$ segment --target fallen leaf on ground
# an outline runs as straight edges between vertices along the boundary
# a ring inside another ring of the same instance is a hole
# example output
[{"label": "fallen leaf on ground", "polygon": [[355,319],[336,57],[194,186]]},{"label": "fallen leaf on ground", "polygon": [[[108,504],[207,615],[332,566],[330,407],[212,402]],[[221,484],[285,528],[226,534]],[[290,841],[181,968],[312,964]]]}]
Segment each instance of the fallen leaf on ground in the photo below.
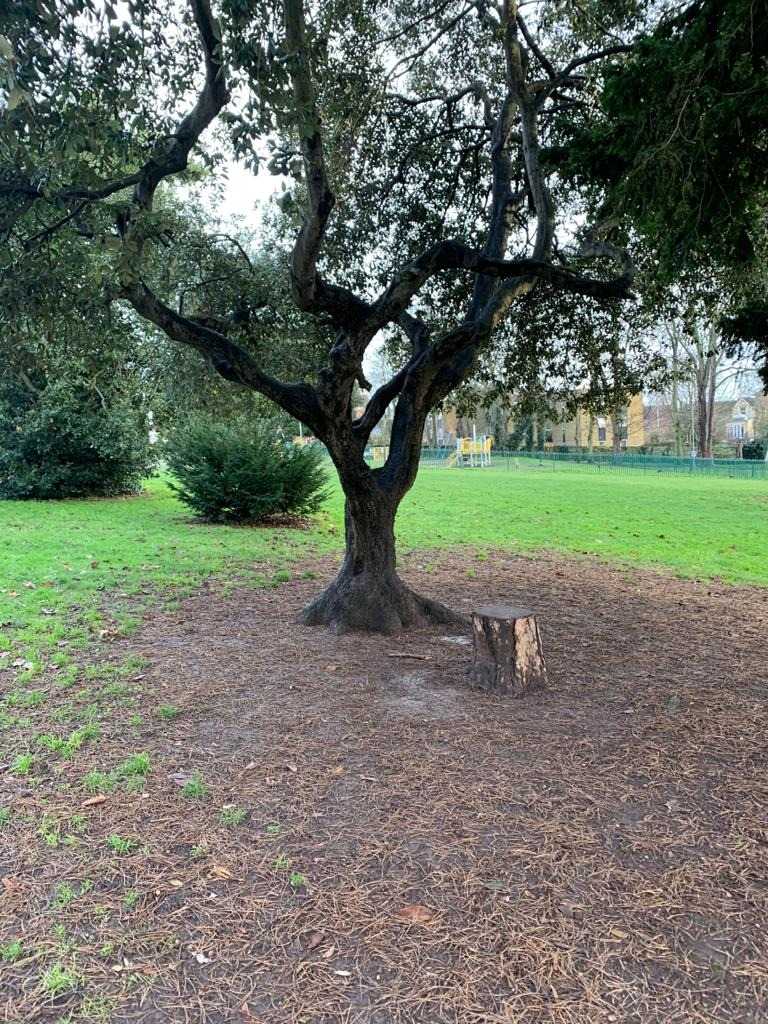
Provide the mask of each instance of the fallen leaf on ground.
[{"label": "fallen leaf on ground", "polygon": [[285,768],[295,774],[298,770],[296,765],[291,763],[286,763]]},{"label": "fallen leaf on ground", "polygon": [[307,943],[307,950],[310,951],[317,949],[326,937],[324,933],[320,931],[316,931],[311,934]]},{"label": "fallen leaf on ground", "polygon": [[613,928],[610,933],[614,938],[622,940],[629,938],[629,933],[621,929],[617,928]]},{"label": "fallen leaf on ground", "polygon": [[190,771],[183,770],[167,774],[168,778],[181,787],[185,785],[192,779],[192,774]]},{"label": "fallen leaf on ground", "polygon": [[436,912],[432,909],[424,905],[414,904],[409,904],[397,911],[397,916],[411,923],[418,924],[426,924],[433,920]]},{"label": "fallen leaf on ground", "polygon": [[209,878],[226,879],[232,878],[232,872],[227,867],[217,864],[213,864],[209,873]]},{"label": "fallen leaf on ground", "polygon": [[24,584],[25,587],[31,589],[36,589],[36,584],[32,581],[25,581]]},{"label": "fallen leaf on ground", "polygon": [[330,959],[334,955],[335,951],[335,947],[336,946],[332,945],[322,952],[321,956],[326,959]]},{"label": "fallen leaf on ground", "polygon": [[195,959],[197,963],[203,965],[208,964],[212,961],[202,953],[195,953]]},{"label": "fallen leaf on ground", "polygon": [[105,803],[107,799],[105,795],[98,795],[87,799],[81,803],[81,808],[85,808],[94,806],[99,805]]},{"label": "fallen leaf on ground", "polygon": [[337,977],[348,978],[352,976],[351,971],[341,970],[337,970],[333,972]]}]

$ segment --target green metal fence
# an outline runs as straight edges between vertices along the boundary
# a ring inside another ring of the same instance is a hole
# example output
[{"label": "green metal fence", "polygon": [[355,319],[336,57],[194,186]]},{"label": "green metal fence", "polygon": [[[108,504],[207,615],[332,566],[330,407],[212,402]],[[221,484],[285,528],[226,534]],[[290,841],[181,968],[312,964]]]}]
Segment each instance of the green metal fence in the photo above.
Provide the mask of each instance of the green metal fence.
[{"label": "green metal fence", "polygon": [[[768,480],[768,463],[763,461],[689,458],[655,455],[617,454],[601,451],[591,453],[546,451],[540,452],[507,452],[495,450],[492,454],[491,468],[513,470],[532,469],[547,472],[566,470],[606,474],[626,473],[635,474],[664,474],[686,476],[709,476]],[[421,467],[438,467],[480,472],[486,467],[472,467],[466,462],[462,465],[455,457],[455,448],[422,449]]]}]

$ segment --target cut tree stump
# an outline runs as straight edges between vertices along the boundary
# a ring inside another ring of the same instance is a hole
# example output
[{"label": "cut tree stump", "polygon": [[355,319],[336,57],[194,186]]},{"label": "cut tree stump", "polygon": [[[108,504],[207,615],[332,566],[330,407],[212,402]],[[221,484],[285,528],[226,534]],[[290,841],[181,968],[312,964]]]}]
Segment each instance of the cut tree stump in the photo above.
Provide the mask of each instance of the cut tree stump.
[{"label": "cut tree stump", "polygon": [[525,608],[487,606],[479,608],[471,613],[474,643],[474,661],[469,673],[474,686],[494,692],[518,698],[533,692],[546,689],[548,680],[538,627],[533,611]]}]

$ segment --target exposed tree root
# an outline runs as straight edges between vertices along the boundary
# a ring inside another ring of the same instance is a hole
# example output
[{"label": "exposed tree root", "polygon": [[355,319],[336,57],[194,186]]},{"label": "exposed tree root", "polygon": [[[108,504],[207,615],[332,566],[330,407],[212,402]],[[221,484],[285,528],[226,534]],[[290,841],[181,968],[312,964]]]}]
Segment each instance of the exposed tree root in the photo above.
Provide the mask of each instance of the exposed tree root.
[{"label": "exposed tree root", "polygon": [[469,625],[469,619],[438,602],[420,595],[405,586],[397,576],[387,579],[368,573],[351,574],[342,570],[338,577],[302,610],[298,620],[305,625],[322,625],[339,634],[355,631],[375,632],[394,636],[406,628],[416,628],[432,624]]}]

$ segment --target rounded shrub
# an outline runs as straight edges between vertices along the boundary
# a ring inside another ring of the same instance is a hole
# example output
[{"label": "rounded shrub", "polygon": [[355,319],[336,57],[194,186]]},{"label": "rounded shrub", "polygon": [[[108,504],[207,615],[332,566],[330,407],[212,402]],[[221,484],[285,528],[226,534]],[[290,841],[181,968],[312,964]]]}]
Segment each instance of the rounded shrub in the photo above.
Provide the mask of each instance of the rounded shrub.
[{"label": "rounded shrub", "polygon": [[766,437],[745,442],[742,448],[742,458],[746,460],[765,460],[768,449],[768,435]]},{"label": "rounded shrub", "polygon": [[322,453],[316,449],[296,446],[279,438],[271,424],[221,423],[197,419],[175,430],[166,442],[164,452],[168,467],[178,483],[171,485],[183,502],[201,517],[211,522],[232,523],[257,523],[278,515],[308,515],[317,511],[327,496],[325,488],[327,480]]},{"label": "rounded shrub", "polygon": [[94,391],[86,382],[30,380],[26,384],[11,374],[0,377],[0,499],[47,499],[114,495],[136,490],[151,468],[152,461],[145,415],[120,396]]}]

